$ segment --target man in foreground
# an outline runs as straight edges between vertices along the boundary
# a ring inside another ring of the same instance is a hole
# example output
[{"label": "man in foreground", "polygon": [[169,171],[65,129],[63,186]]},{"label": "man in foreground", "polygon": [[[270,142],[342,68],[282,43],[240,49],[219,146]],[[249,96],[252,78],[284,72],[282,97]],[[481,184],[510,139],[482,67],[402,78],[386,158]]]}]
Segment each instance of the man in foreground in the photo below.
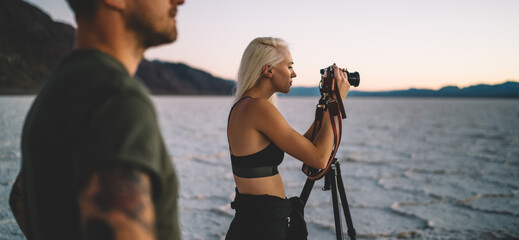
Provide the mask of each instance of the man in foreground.
[{"label": "man in foreground", "polygon": [[180,239],[177,204],[178,188],[177,178],[159,130],[156,113],[144,85],[133,76],[146,48],[172,42],[177,38],[175,17],[178,5],[184,4],[184,0],[67,0],[74,12],[78,26],[74,51],[60,63],[37,96],[26,118],[22,136],[22,167],[11,192],[10,204],[19,226],[29,239]]}]

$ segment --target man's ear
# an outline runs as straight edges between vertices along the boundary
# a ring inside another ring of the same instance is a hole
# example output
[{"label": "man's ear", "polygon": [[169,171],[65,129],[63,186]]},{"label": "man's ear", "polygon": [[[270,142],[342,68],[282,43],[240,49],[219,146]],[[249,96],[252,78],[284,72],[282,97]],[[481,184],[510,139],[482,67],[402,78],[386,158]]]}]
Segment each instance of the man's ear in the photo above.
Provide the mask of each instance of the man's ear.
[{"label": "man's ear", "polygon": [[128,0],[101,0],[102,4],[104,4],[110,8],[116,9],[117,10],[121,10],[125,9],[127,4],[126,1]]},{"label": "man's ear", "polygon": [[262,69],[263,75],[269,78],[273,77],[272,76],[272,68],[270,64],[265,64],[267,65],[264,65]]}]

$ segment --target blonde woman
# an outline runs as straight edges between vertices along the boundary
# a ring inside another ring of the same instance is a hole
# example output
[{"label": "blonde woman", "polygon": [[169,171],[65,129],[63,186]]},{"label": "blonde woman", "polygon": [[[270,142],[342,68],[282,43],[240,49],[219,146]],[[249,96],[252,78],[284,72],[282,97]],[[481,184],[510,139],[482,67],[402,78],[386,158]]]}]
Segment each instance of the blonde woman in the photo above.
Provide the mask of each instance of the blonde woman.
[{"label": "blonde woman", "polygon": [[[309,140],[314,124],[310,128],[304,135],[299,134],[287,123],[274,104],[276,92],[288,93],[296,74],[293,68],[294,63],[286,42],[279,38],[264,37],[254,39],[248,46],[243,54],[239,70],[235,104],[230,111],[227,130],[232,168],[236,185],[236,197],[230,206],[237,211],[225,239],[306,239],[306,225],[302,216],[302,203],[297,197],[287,199],[282,179],[276,167],[282,162],[285,152],[314,168],[323,169],[326,165],[333,146],[333,136],[331,124],[328,115],[324,114],[323,125],[313,142]],[[350,87],[345,75],[337,66],[333,66],[336,73],[335,79],[338,83],[340,92],[344,99]]]}]

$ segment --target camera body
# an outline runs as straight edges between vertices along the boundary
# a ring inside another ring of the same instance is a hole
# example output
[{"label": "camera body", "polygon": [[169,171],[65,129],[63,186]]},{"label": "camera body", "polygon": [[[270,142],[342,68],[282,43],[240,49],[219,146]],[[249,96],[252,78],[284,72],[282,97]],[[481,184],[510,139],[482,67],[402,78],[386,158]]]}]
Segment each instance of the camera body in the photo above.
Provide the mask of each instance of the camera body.
[{"label": "camera body", "polygon": [[[321,86],[324,92],[332,93],[332,87],[333,81],[335,74],[332,65],[326,68],[320,69],[320,73],[322,77],[321,84]],[[353,72],[351,73],[347,71],[345,71],[346,75],[347,75],[347,79],[351,86],[356,87],[358,87],[360,83],[360,76],[358,72]],[[328,73],[326,77],[324,77],[324,73]]]}]

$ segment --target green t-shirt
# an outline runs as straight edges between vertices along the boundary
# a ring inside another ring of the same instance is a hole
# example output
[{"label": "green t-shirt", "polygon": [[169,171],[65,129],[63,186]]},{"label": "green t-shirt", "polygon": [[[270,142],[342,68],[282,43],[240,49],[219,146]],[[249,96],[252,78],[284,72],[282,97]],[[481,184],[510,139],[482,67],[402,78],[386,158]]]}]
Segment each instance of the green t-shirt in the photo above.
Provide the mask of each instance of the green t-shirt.
[{"label": "green t-shirt", "polygon": [[92,171],[113,166],[131,166],[148,173],[152,180],[153,200],[155,207],[156,222],[159,239],[180,239],[177,202],[178,194],[178,186],[176,174],[159,129],[156,112],[146,89],[138,79],[130,76],[122,64],[112,57],[98,50],[86,49],[75,51],[61,62],[36,98],[26,118],[22,138],[22,173],[26,218],[29,237],[33,239],[79,239],[80,232],[78,194],[85,184]]}]

